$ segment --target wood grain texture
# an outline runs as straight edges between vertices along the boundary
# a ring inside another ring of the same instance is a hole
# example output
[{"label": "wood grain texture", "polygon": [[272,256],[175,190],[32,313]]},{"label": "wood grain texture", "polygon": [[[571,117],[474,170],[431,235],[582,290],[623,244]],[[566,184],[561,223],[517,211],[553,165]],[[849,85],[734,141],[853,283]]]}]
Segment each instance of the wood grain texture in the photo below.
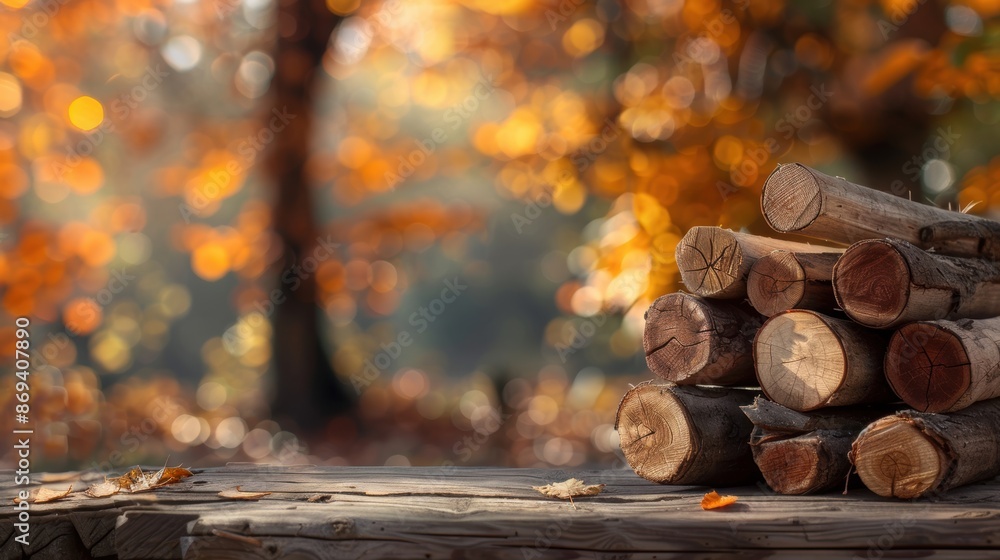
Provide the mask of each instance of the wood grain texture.
[{"label": "wood grain texture", "polygon": [[676,293],[657,298],[645,313],[643,344],[648,367],[659,378],[681,384],[742,385],[756,385],[752,352],[754,335],[764,319],[746,305],[704,298],[682,293]]},{"label": "wood grain texture", "polygon": [[864,429],[852,446],[851,459],[865,485],[875,493],[886,497],[913,498],[931,495],[938,496],[945,491],[970,483],[993,478],[1000,474],[1000,398],[976,403],[969,407],[948,415],[905,411],[877,420]]},{"label": "wood grain texture", "polygon": [[[1000,548],[1000,481],[956,489],[935,501],[914,504],[882,499],[861,487],[822,497],[775,496],[770,490],[748,485],[726,491],[741,497],[738,505],[720,511],[703,512],[699,504],[707,488],[656,485],[642,479],[627,468],[595,471],[438,467],[337,467],[234,464],[226,467],[197,470],[192,478],[148,494],[98,499],[74,494],[64,500],[32,507],[33,524],[84,514],[99,514],[101,519],[75,520],[73,526],[88,524],[91,543],[110,542],[99,534],[106,528],[132,539],[129,533],[156,521],[169,529],[183,527],[184,534],[172,542],[153,536],[153,557],[200,559],[256,558],[331,559],[421,559],[492,558],[505,559],[586,558],[612,559],[693,558],[779,558],[906,557],[981,558],[995,555]],[[572,477],[608,485],[600,495],[576,500],[576,509],[566,501],[545,498],[530,488]],[[0,507],[0,558],[22,558],[23,551],[11,545],[13,507]],[[250,491],[274,491],[258,502],[223,501],[216,493],[240,485]],[[9,499],[14,489],[10,471],[0,473],[0,495]],[[115,557],[91,548],[91,553],[62,558]],[[316,494],[330,497],[324,501],[308,502]],[[105,524],[104,516],[123,524]]]},{"label": "wood grain texture", "polygon": [[771,400],[797,411],[807,411],[829,406],[842,406],[890,401],[893,395],[884,377],[883,366],[886,339],[884,335],[846,320],[826,316],[814,311],[790,310],[771,317],[759,330],[754,343],[754,355],[757,374],[762,390]]},{"label": "wood grain texture", "polygon": [[747,280],[747,292],[751,305],[760,313],[768,317],[790,309],[802,309],[829,312],[837,306],[833,292],[832,279],[833,266],[843,252],[814,253],[796,253],[785,251],[775,251],[756,261],[750,269]]},{"label": "wood grain texture", "polygon": [[731,486],[758,479],[760,475],[753,461],[748,443],[752,425],[738,407],[751,404],[758,392],[753,390],[681,386],[668,382],[648,381],[638,385],[627,392],[618,408],[615,427],[619,434],[622,450],[630,466],[642,477],[654,482],[669,484],[701,484],[717,486]]},{"label": "wood grain texture", "polygon": [[969,406],[975,402],[1000,397],[1000,318],[977,320],[917,322],[905,325],[892,336],[885,362],[886,376],[895,393],[910,406],[922,412],[953,412]]},{"label": "wood grain texture", "polygon": [[761,209],[766,221],[775,231],[800,234],[815,238],[848,245],[864,239],[895,238],[941,254],[996,259],[1000,256],[1000,223],[971,215],[926,205],[852,183],[842,178],[830,176],[801,164],[795,163],[776,167],[762,188]]},{"label": "wood grain texture", "polygon": [[831,248],[741,233],[716,227],[698,226],[690,228],[677,246],[676,259],[683,283],[690,292],[700,296],[724,299],[738,299],[746,297],[746,281],[751,267],[756,260],[776,250],[781,250],[807,253],[814,252],[830,252]]},{"label": "wood grain texture", "polygon": [[849,248],[835,265],[833,281],[835,295],[840,306],[850,318],[862,324],[876,328],[892,328],[912,321],[969,318],[986,318],[1000,315],[1000,262],[950,257],[926,252],[905,241],[884,239],[858,242]]}]

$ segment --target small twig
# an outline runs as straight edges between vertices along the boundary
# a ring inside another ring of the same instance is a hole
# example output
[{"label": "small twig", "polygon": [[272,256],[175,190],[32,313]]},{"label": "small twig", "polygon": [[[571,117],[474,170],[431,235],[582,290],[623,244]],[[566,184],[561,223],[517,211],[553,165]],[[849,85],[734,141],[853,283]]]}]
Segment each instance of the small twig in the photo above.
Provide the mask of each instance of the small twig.
[{"label": "small twig", "polygon": [[256,538],[250,537],[216,529],[212,529],[211,534],[218,537],[228,539],[258,547],[262,547],[263,545],[262,541]]}]

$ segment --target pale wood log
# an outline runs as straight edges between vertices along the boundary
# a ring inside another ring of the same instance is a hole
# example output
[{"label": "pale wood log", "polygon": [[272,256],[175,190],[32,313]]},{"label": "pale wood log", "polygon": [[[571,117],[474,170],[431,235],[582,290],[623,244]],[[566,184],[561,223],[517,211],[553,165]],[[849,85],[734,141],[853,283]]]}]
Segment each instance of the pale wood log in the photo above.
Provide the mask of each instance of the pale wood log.
[{"label": "pale wood log", "polygon": [[838,304],[851,319],[873,328],[892,328],[911,321],[968,318],[986,318],[1000,315],[1000,263],[976,259],[966,259],[935,254],[922,250],[907,242],[893,239],[862,241],[850,246],[834,267],[833,284]]},{"label": "pale wood log", "polygon": [[872,491],[883,496],[909,499],[939,494],[952,488],[995,477],[1000,473],[1000,398],[979,402],[949,415],[906,411],[875,421],[860,434],[851,451],[851,458],[864,484]]},{"label": "pale wood log", "polygon": [[886,337],[877,331],[873,331],[846,320],[829,317],[813,311],[790,310],[771,317],[759,330],[754,343],[754,355],[757,374],[762,390],[769,399],[797,411],[807,411],[829,406],[840,406],[888,401],[893,397],[883,375],[883,361]]},{"label": "pale wood log", "polygon": [[843,251],[824,253],[799,253],[784,251],[776,251],[758,259],[750,269],[747,280],[747,292],[751,305],[760,313],[769,317],[788,309],[804,309],[827,311],[834,309],[836,304],[832,286],[832,277],[833,267]]},{"label": "pale wood log", "polygon": [[682,384],[734,385],[739,384],[756,385],[752,353],[754,336],[764,319],[746,305],[707,299],[683,293],[676,293],[663,296],[654,301],[646,313],[643,341],[647,364],[651,371],[660,378]]},{"label": "pale wood log", "polygon": [[757,393],[751,390],[681,386],[661,381],[646,381],[629,390],[620,402],[615,424],[626,460],[636,473],[650,481],[671,484],[702,484],[718,486],[734,485],[758,478],[760,474],[753,462],[748,441],[753,426],[738,407],[750,404]]},{"label": "pale wood log", "polygon": [[780,494],[798,495],[824,492],[843,487],[852,468],[847,455],[856,436],[868,423],[887,413],[886,409],[869,407],[828,409],[808,414],[797,412],[765,399],[757,398],[752,406],[741,407],[754,426],[750,441],[753,457],[768,486]]},{"label": "pale wood log", "polygon": [[904,326],[892,336],[885,361],[886,376],[895,393],[910,406],[922,412],[953,412],[967,407],[975,402],[1000,397],[1000,317],[980,320],[940,321],[912,323]]},{"label": "pale wood log", "polygon": [[687,289],[696,295],[724,299],[746,298],[746,280],[750,269],[756,260],[776,250],[800,252],[829,252],[831,248],[758,236],[715,227],[697,226],[690,229],[677,246],[676,259],[682,280]]},{"label": "pale wood log", "polygon": [[772,228],[782,233],[796,233],[837,243],[850,244],[861,240],[891,237],[907,241],[920,247],[948,255],[997,259],[1000,255],[1000,223],[971,215],[930,206],[852,183],[840,177],[833,177],[798,163],[778,166],[767,179],[762,190],[761,207],[765,219]]}]

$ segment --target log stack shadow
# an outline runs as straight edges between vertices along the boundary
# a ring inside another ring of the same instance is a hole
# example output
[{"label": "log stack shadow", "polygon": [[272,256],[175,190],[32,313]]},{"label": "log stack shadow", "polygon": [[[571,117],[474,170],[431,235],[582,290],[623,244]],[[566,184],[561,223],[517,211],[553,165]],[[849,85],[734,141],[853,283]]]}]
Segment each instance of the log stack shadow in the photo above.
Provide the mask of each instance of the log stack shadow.
[{"label": "log stack shadow", "polygon": [[693,227],[679,242],[675,255],[686,292],[661,295],[647,311],[643,344],[648,367],[656,377],[627,391],[615,419],[625,457],[637,474],[657,483],[726,486],[761,479],[780,494],[812,494],[841,488],[853,471],[871,491],[886,497],[917,498],[1000,475],[1000,255],[1000,222],[929,206],[832,177],[800,164],[778,166],[764,184],[760,205],[766,221],[776,232],[816,238],[817,244],[777,239],[713,227]]}]

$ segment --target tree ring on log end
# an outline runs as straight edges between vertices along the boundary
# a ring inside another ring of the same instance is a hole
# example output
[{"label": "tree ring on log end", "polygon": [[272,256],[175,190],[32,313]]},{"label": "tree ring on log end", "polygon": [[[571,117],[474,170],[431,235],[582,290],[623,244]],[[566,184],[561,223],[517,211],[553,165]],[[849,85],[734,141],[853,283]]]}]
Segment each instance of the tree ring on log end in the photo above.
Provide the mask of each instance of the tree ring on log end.
[{"label": "tree ring on log end", "polygon": [[778,445],[771,445],[763,444],[758,448],[755,459],[769,487],[783,495],[800,495],[806,493],[815,487],[815,481],[822,475],[819,471],[821,461],[815,446],[805,442],[787,440]]},{"label": "tree ring on log end", "polygon": [[794,232],[809,226],[820,214],[822,207],[822,192],[815,176],[806,167],[799,164],[781,165],[773,171],[764,184],[761,199],[761,209],[767,223],[775,230],[781,232]]},{"label": "tree ring on log end", "polygon": [[890,417],[878,421],[867,429],[855,443],[852,453],[857,471],[863,482],[870,490],[882,496],[909,499],[919,497],[938,485],[946,470],[941,451],[933,441],[907,419]]},{"label": "tree ring on log end", "polygon": [[902,313],[906,307],[910,296],[911,274],[906,259],[891,245],[879,239],[855,243],[843,254],[834,267],[833,280],[836,300],[847,315],[857,322],[867,326],[879,328],[891,325]]},{"label": "tree ring on log end", "polygon": [[797,411],[808,411],[823,407],[843,384],[847,365],[847,357],[840,339],[819,314],[802,310],[790,310],[772,317],[760,329],[754,342],[754,359],[759,382],[764,393],[769,399]]},{"label": "tree ring on log end", "polygon": [[921,412],[948,412],[968,390],[971,383],[971,369],[969,356],[960,337],[938,325],[926,322],[905,325],[891,337],[885,360],[886,376],[892,389],[904,402]]},{"label": "tree ring on log end", "polygon": [[749,274],[754,280],[748,282],[748,297],[753,307],[765,316],[771,316],[794,307],[802,301],[805,291],[805,271],[793,253],[782,251],[777,251],[756,261]]},{"label": "tree ring on log end", "polygon": [[643,335],[643,342],[647,363],[651,371],[659,377],[672,381],[682,383],[693,374],[701,370],[708,364],[711,354],[712,328],[713,320],[711,315],[705,308],[705,304],[697,298],[686,294],[676,293],[657,298],[646,313],[646,322]]},{"label": "tree ring on log end", "polygon": [[742,293],[728,293],[727,290],[742,279],[741,269],[744,257],[741,247],[731,232],[711,227],[696,226],[690,229],[677,246],[676,260],[684,285],[695,294],[708,297],[737,297]]},{"label": "tree ring on log end", "polygon": [[618,424],[621,448],[628,463],[638,475],[648,480],[663,483],[669,483],[682,479],[691,464],[697,449],[694,430],[686,409],[672,393],[661,385],[644,384],[631,389],[624,398],[618,414]]}]

